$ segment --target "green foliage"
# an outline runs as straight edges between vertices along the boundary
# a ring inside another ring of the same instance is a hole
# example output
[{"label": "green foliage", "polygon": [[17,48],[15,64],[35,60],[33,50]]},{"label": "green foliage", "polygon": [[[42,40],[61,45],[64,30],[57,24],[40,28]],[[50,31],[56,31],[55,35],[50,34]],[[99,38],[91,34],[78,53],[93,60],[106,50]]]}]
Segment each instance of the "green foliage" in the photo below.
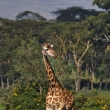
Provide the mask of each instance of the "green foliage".
[{"label": "green foliage", "polygon": [[103,59],[101,64],[96,70],[96,77],[98,77],[102,82],[104,80],[109,82],[110,80],[109,75],[110,77],[110,68],[109,70],[110,66],[108,62],[110,62],[110,56],[109,58],[110,54],[110,51],[108,50],[107,52],[106,50],[103,56]]},{"label": "green foliage", "polygon": [[[13,61],[14,59],[15,54],[16,56],[17,48],[21,45],[21,41],[25,39],[27,42],[27,39],[31,39],[34,35],[34,37],[38,35],[39,31],[40,33],[41,29],[45,27],[45,23],[41,23],[39,20],[39,22],[34,20],[30,20],[14,21],[6,19],[1,19],[0,17],[0,20],[2,24],[0,28],[0,77],[2,74],[3,79],[3,83],[6,83],[6,78],[3,77],[9,77],[9,79],[12,85],[13,80],[19,77],[17,76],[15,71],[13,71],[14,65]],[[40,29],[40,31],[38,30]]]},{"label": "green foliage", "polygon": [[67,64],[67,62],[63,60],[58,58],[54,59],[52,57],[48,57],[48,58],[53,69],[56,77],[57,77],[61,84],[62,82],[62,85],[65,85],[63,86],[69,89],[73,87],[74,83],[74,77],[72,71],[73,67],[74,68],[73,64]]},{"label": "green foliage", "polygon": [[108,10],[110,9],[110,0],[94,0],[93,3],[93,5],[97,5],[98,7],[103,9]]},{"label": "green foliage", "polygon": [[85,35],[83,34],[84,37],[85,40],[85,38],[90,40],[94,39],[95,40],[96,39],[97,40],[101,38],[102,36],[103,38],[102,34],[103,36],[103,33],[108,33],[108,29],[107,20],[109,17],[110,16],[106,13],[101,13],[97,16],[90,16],[86,18],[87,19],[83,21],[81,26],[81,24],[80,23],[80,27],[84,28],[83,27],[85,28],[84,32],[82,30],[82,33],[84,33],[85,31]]},{"label": "green foliage", "polygon": [[[42,58],[40,50],[39,52],[40,45],[38,44],[38,40],[35,38],[31,39],[28,39],[24,41],[24,39],[21,43],[21,47],[20,45],[17,49],[16,55],[14,58],[14,70],[12,70],[16,73],[17,79],[19,76],[19,80],[16,80],[16,82],[17,82],[15,86],[12,86],[12,88],[10,88],[10,93],[7,95],[9,96],[5,98],[5,105],[6,109],[11,110],[37,110],[35,109],[41,110],[45,109],[45,92],[47,89],[47,84],[45,79],[44,70],[46,69],[42,69],[43,65],[42,62]],[[43,78],[43,83],[42,81]]]},{"label": "green foliage", "polygon": [[0,110],[5,110],[5,109],[2,103],[0,103]]},{"label": "green foliage", "polygon": [[57,21],[66,22],[78,22],[85,19],[87,17],[91,15],[93,16],[97,16],[99,13],[99,12],[94,10],[88,9],[90,10],[85,9],[82,7],[77,6],[74,6],[70,7],[66,9],[59,9],[56,11],[54,12],[50,12],[58,16],[56,17]]},{"label": "green foliage", "polygon": [[91,90],[93,91],[88,92],[90,91],[84,91],[79,93],[75,95],[75,99],[76,103],[75,105],[77,110],[109,110],[110,108],[110,97],[109,99],[110,95],[109,93],[108,95],[108,92],[103,91],[105,92],[103,92],[95,90]]},{"label": "green foliage", "polygon": [[[46,81],[45,74],[45,69],[41,69],[43,68],[42,58],[40,50],[39,51],[40,45],[38,44],[38,40],[35,38],[31,39],[28,39],[24,41],[24,39],[21,43],[21,47],[20,45],[17,49],[16,55],[14,58],[14,68],[13,70],[16,75],[17,79],[19,76],[19,80],[16,80],[16,85],[12,87],[9,94],[8,93],[8,97],[5,98],[5,103],[6,109],[11,110],[30,110],[34,110],[38,109],[39,110],[43,110],[45,107],[45,102],[44,104],[45,98],[45,92],[47,89],[47,83],[44,82]],[[43,78],[43,82],[42,80]]]},{"label": "green foliage", "polygon": [[36,13],[29,11],[25,11],[20,13],[16,16],[16,20],[30,19],[36,20],[40,21],[38,20],[46,20],[46,19],[42,17],[44,16],[42,16],[37,13]]},{"label": "green foliage", "polygon": [[4,101],[10,104],[5,104],[6,110],[45,110],[45,91],[40,92],[40,88],[38,83],[33,80],[27,82],[25,81],[24,83],[23,81],[16,85],[11,88],[11,90],[6,100]]},{"label": "green foliage", "polygon": [[[14,86],[11,91],[8,98],[7,99],[7,103],[8,101],[9,105],[5,105],[6,109],[11,110],[45,110],[45,96],[46,96],[44,91],[43,90],[43,94],[40,94],[38,90],[39,87],[38,87],[36,82],[34,81],[30,81],[32,82],[23,83],[23,82],[19,85]],[[90,91],[84,90],[77,93],[75,93],[73,94],[75,99],[75,106],[76,110],[109,110],[110,108],[110,95],[109,91],[98,91],[94,89],[95,90]]]},{"label": "green foliage", "polygon": [[[34,79],[40,84],[44,83],[47,79],[45,73],[45,68],[43,62],[42,64],[41,48],[39,43],[43,43],[44,41],[48,41],[55,44],[55,50],[61,60],[50,60],[53,68],[59,80],[63,82],[63,84],[68,84],[69,88],[75,82],[74,77],[81,77],[86,75],[82,73],[87,73],[89,79],[85,79],[91,81],[91,78],[95,80],[97,74],[99,75],[98,82],[102,77],[104,82],[108,84],[110,83],[109,57],[110,55],[105,55],[107,50],[110,50],[109,42],[110,26],[110,15],[104,12],[98,15],[99,12],[92,10],[86,10],[80,7],[71,7],[66,9],[57,11],[56,14],[63,15],[62,20],[67,20],[64,22],[52,22],[43,20],[39,14],[28,11],[23,12],[19,14],[19,18],[25,20],[20,20],[14,21],[0,18],[0,74],[2,81],[2,87],[7,87],[8,84],[11,85],[15,83],[19,79],[27,80]],[[36,20],[29,19],[29,13],[33,17],[38,18],[38,21]],[[81,20],[81,22],[67,22],[67,21],[73,21]],[[71,83],[68,81],[66,81],[70,79],[74,81]],[[102,69],[104,70],[104,74],[102,76]],[[80,71],[80,75],[77,74],[79,70]],[[95,73],[94,74],[93,78],[91,73]],[[103,4],[103,0],[100,0],[102,3]],[[105,0],[104,3],[108,3]],[[97,16],[91,16],[95,14]],[[104,66],[106,63],[106,69]],[[67,17],[68,13],[70,16]],[[98,69],[99,71],[94,71]],[[26,17],[28,19],[24,19]]]},{"label": "green foliage", "polygon": [[33,79],[33,76],[36,80],[37,81],[41,81],[43,77],[45,81],[44,75],[45,77],[44,71],[46,70],[41,68],[44,68],[42,61],[42,58],[40,49],[40,45],[38,44],[38,40],[35,38],[32,39],[29,39],[26,41],[23,40],[21,43],[21,45],[22,46],[18,47],[16,57],[15,55],[14,62],[14,71],[18,74],[20,74],[21,78],[24,79]]}]

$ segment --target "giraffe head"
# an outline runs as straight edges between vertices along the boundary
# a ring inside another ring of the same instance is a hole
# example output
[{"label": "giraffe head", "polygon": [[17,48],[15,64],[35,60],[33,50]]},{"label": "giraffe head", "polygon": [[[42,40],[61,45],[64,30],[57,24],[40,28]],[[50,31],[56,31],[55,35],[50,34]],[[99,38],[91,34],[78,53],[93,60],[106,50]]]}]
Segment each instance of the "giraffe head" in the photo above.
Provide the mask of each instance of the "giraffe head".
[{"label": "giraffe head", "polygon": [[47,56],[51,56],[55,58],[57,57],[57,55],[53,49],[52,47],[54,46],[49,43],[44,43],[42,46],[42,54],[46,56],[49,55]]}]

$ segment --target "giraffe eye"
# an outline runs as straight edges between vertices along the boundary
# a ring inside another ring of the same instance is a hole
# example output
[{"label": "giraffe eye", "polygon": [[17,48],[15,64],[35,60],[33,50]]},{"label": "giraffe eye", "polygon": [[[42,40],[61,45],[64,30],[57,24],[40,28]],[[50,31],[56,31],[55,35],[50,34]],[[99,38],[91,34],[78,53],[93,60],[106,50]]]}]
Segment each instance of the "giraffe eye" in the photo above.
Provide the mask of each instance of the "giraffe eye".
[{"label": "giraffe eye", "polygon": [[44,50],[46,51],[50,50],[48,49]]}]

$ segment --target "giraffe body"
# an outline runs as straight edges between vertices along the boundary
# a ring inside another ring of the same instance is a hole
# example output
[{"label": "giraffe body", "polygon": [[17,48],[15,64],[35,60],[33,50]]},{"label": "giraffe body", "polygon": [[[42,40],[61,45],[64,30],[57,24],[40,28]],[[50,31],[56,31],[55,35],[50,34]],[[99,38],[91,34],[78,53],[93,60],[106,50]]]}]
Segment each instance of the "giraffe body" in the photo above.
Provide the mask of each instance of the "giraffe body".
[{"label": "giraffe body", "polygon": [[57,57],[57,56],[50,45],[51,44],[45,43],[44,43],[42,52],[43,54],[43,60],[45,65],[48,78],[49,82],[49,86],[46,98],[46,110],[75,110],[74,107],[74,100],[72,94],[63,87],[60,83],[55,75],[53,70],[47,57],[47,55],[49,55],[53,57]]},{"label": "giraffe body", "polygon": [[62,88],[58,85],[57,87],[53,88],[53,91],[50,87],[48,90],[47,97],[46,96],[46,101],[47,109],[45,110],[75,110],[71,108],[74,106],[73,98],[71,97],[73,97],[72,94],[69,93],[66,89]]}]

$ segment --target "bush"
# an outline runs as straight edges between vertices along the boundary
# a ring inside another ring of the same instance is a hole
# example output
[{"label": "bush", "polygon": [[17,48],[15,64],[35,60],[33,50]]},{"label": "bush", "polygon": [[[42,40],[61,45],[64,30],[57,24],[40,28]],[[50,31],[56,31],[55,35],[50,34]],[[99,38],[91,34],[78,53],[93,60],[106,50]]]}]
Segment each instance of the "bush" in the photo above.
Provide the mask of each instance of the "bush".
[{"label": "bush", "polygon": [[5,109],[2,103],[0,103],[0,110],[5,110]]},{"label": "bush", "polygon": [[96,90],[91,90],[93,91],[88,92],[90,91],[85,91],[85,93],[83,92],[84,93],[79,93],[75,95],[76,104],[75,105],[77,110],[110,110],[110,94],[109,94],[105,92],[101,92]]},{"label": "bush", "polygon": [[41,94],[39,90],[39,85],[38,87],[37,83],[32,81],[33,82],[22,83],[18,85],[14,86],[9,94],[9,95],[6,100],[9,104],[5,105],[6,106],[6,110],[8,109],[9,110],[45,110],[45,93],[43,94]]},{"label": "bush", "polygon": [[[44,94],[40,94],[39,87],[35,81],[31,81],[26,83],[27,82],[20,83],[20,84],[13,87],[10,92],[8,96],[5,101],[6,110],[43,110],[47,109],[45,107],[45,101],[46,91],[41,92]],[[75,99],[75,106],[76,110],[110,110],[110,93],[106,91],[102,91],[94,90],[90,91],[86,90],[82,90],[84,91],[81,91],[77,93],[73,92]]]}]

